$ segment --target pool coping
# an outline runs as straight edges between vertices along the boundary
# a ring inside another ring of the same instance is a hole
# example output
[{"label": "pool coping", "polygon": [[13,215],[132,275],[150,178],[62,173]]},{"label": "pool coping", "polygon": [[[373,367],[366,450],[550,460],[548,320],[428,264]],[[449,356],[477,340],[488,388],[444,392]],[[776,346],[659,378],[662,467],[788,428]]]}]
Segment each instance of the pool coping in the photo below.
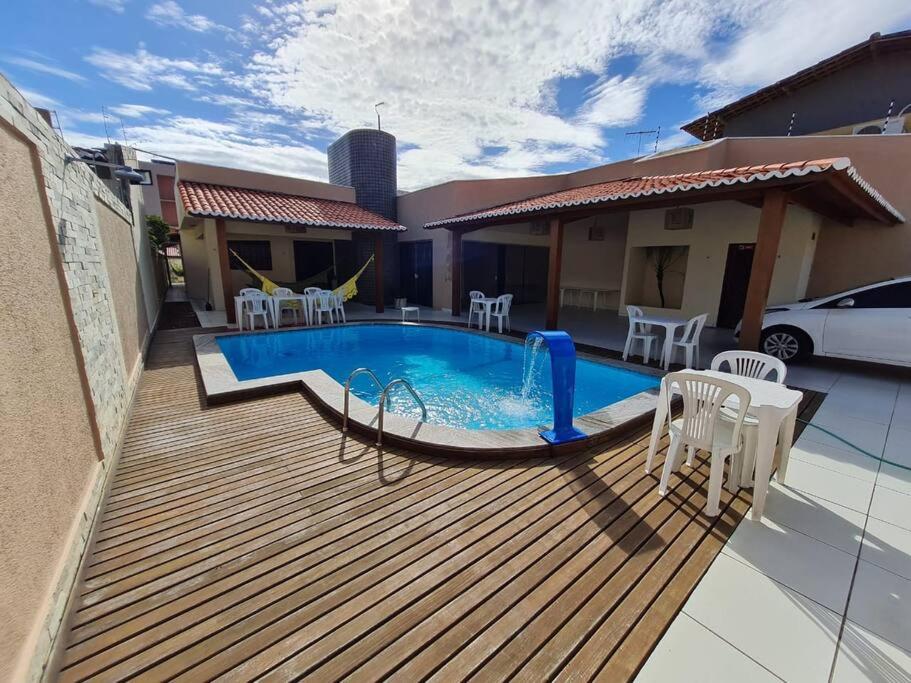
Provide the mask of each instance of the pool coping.
[{"label": "pool coping", "polygon": [[[651,388],[593,412],[574,418],[574,425],[588,434],[588,438],[555,447],[543,440],[536,428],[504,430],[471,430],[426,423],[389,412],[385,413],[383,441],[387,444],[456,455],[483,452],[500,456],[522,456],[585,448],[647,422],[655,410],[658,394],[658,388]],[[278,334],[312,328],[290,327],[285,329],[210,333],[193,336],[195,355],[202,382],[206,406],[243,400],[260,396],[302,390],[305,395],[321,409],[341,420],[344,403],[344,386],[320,369],[247,380],[238,380],[217,343],[216,338],[247,334]],[[349,408],[349,428],[376,438],[378,409],[351,393]],[[339,323],[330,327],[371,325],[429,327],[480,335],[518,345],[525,343],[517,338],[442,324],[388,321]],[[578,358],[658,377],[664,374],[661,370],[601,357],[582,351],[577,351]]]}]

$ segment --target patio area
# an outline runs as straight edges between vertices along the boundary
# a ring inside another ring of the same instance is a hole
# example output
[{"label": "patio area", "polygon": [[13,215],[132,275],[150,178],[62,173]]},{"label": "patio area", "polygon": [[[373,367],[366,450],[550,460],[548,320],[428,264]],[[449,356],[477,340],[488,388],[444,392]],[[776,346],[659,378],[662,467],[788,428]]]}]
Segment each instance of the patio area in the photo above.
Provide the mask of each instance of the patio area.
[{"label": "patio area", "polygon": [[[657,473],[643,474],[648,428],[624,436],[609,445],[560,458],[507,462],[439,459],[393,449],[379,451],[364,438],[344,434],[297,392],[203,410],[192,357],[192,329],[161,331],[155,336],[108,499],[98,521],[59,668],[61,681],[112,680],[141,675],[150,679],[341,677],[454,680],[470,677],[535,680],[556,675],[622,681],[635,675],[750,507],[749,492],[722,495],[722,514],[713,519],[703,515],[708,467],[705,461],[674,476],[667,498],[657,496]],[[807,391],[801,413],[807,419],[822,397]]]}]

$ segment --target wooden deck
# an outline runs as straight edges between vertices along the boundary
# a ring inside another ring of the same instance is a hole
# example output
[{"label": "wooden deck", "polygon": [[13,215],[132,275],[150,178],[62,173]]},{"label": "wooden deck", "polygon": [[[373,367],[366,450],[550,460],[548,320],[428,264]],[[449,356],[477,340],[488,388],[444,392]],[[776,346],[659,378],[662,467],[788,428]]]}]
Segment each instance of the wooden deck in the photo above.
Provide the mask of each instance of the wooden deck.
[{"label": "wooden deck", "polygon": [[[657,496],[657,473],[643,474],[648,433],[642,430],[596,450],[561,458],[505,462],[449,460],[390,450],[379,453],[365,438],[345,435],[298,393],[203,409],[191,349],[191,329],[158,332],[142,380],[125,441],[71,616],[71,629],[60,657],[60,680],[267,679],[439,680],[516,678],[531,681],[553,678],[624,680],[633,677],[749,506],[748,494],[722,497],[723,513],[713,520],[703,514],[708,468],[705,463],[674,478],[667,498]],[[803,410],[814,410],[819,398],[809,394]]]}]

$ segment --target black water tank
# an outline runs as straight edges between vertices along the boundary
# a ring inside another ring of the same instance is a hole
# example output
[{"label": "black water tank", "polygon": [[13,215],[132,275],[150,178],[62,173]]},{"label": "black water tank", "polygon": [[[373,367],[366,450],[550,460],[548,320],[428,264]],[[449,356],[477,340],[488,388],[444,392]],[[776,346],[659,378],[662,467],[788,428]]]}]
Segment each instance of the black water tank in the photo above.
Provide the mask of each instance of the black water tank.
[{"label": "black water tank", "polygon": [[329,179],[331,183],[353,187],[356,192],[356,204],[392,220],[397,220],[396,211],[397,179],[396,172],[396,137],[386,132],[374,129],[355,129],[347,133],[330,145],[328,149],[328,161]]}]

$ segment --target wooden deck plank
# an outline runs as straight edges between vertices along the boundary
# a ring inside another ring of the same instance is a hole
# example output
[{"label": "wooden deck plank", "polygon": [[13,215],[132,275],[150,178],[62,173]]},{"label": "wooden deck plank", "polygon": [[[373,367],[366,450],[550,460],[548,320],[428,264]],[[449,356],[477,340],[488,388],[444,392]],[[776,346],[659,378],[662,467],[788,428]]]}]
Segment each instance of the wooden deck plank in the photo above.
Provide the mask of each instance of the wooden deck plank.
[{"label": "wooden deck plank", "polygon": [[[96,531],[71,616],[58,679],[62,681],[144,679],[270,678],[448,680],[476,677],[485,680],[557,678],[627,680],[634,676],[746,511],[750,494],[723,495],[723,514],[714,520],[703,514],[708,468],[704,460],[675,476],[668,496],[656,496],[657,478],[642,471],[649,432],[643,429],[591,450],[550,459],[503,462],[421,456],[399,449],[377,450],[366,438],[343,434],[298,392],[210,408],[202,406],[192,350],[193,329],[157,332],[140,383],[122,451]],[[807,391],[800,417],[812,416],[822,397]]]}]

